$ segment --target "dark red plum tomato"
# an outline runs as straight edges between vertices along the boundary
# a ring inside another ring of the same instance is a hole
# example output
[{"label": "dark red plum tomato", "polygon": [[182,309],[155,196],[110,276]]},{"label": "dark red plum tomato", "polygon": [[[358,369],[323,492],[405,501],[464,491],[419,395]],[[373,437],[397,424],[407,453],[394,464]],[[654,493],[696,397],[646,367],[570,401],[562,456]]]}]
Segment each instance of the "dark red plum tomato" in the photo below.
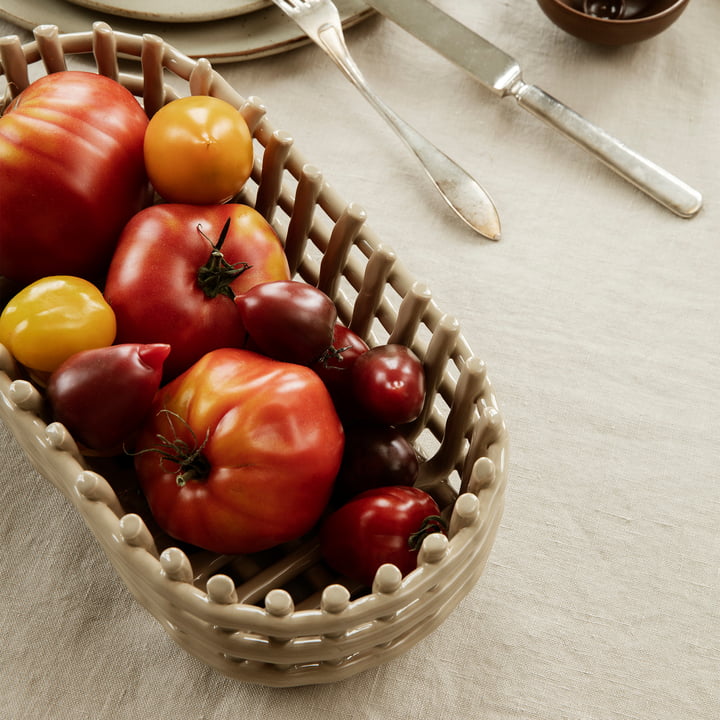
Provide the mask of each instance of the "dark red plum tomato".
[{"label": "dark red plum tomato", "polygon": [[412,350],[401,344],[388,344],[372,348],[357,359],[352,370],[352,386],[355,400],[368,416],[378,422],[390,425],[400,425],[410,422],[418,417],[422,409],[425,397],[425,378],[423,366]]},{"label": "dark red plum tomato", "polygon": [[419,458],[414,448],[404,435],[396,428],[388,426],[364,425],[346,427],[345,447],[342,464],[335,483],[335,502],[342,502],[369,489],[386,486],[412,486],[417,477],[419,466]]},{"label": "dark red plum tomato", "polygon": [[123,344],[78,352],[65,361],[50,377],[47,388],[47,395],[54,420],[62,423],[85,449],[104,454],[121,451],[123,444],[131,438],[145,420],[161,382],[164,362],[170,351],[169,344]]},{"label": "dark red plum tomato", "polygon": [[331,349],[312,365],[312,369],[318,374],[325,384],[337,406],[343,406],[348,404],[352,394],[351,387],[351,370],[357,358],[369,349],[367,343],[356,333],[339,321],[336,321],[334,329]]},{"label": "dark red plum tomato", "polygon": [[417,562],[417,552],[425,535],[438,531],[445,531],[438,506],[430,495],[414,487],[391,486],[369,490],[352,499],[326,518],[320,529],[320,546],[323,559],[333,570],[368,587],[372,585],[375,574],[380,566],[386,563],[393,563],[405,575],[415,569]]},{"label": "dark red plum tomato", "polygon": [[281,280],[257,285],[241,295],[236,296],[235,301],[244,327],[250,338],[263,354],[274,359],[304,365],[310,365],[324,354],[332,344],[334,327],[337,317],[337,310],[331,299],[319,289],[303,282],[290,280],[286,281]]}]

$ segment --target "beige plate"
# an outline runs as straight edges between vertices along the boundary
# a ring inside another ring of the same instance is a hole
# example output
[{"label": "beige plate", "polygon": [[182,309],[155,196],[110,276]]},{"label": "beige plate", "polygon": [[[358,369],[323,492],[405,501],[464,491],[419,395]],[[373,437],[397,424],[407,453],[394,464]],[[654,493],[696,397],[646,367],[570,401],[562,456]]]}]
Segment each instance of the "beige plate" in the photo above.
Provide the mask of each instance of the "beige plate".
[{"label": "beige plate", "polygon": [[[282,52],[309,42],[308,37],[275,6],[229,18],[198,23],[159,23],[112,15],[76,5],[55,0],[3,0],[0,10],[0,16],[29,29],[41,24],[56,25],[63,33],[86,32],[97,21],[104,21],[112,25],[115,30],[140,35],[147,33],[161,34],[165,40],[185,54],[195,58],[204,57],[215,63],[246,60]],[[358,0],[336,0],[343,24],[348,27],[375,12]]]},{"label": "beige plate", "polygon": [[204,0],[201,4],[196,0],[170,0],[166,2],[155,0],[149,4],[148,0],[118,0],[114,3],[103,0],[67,0],[73,4],[115,15],[157,22],[194,22],[214,20],[242,15],[269,6],[269,0]]}]

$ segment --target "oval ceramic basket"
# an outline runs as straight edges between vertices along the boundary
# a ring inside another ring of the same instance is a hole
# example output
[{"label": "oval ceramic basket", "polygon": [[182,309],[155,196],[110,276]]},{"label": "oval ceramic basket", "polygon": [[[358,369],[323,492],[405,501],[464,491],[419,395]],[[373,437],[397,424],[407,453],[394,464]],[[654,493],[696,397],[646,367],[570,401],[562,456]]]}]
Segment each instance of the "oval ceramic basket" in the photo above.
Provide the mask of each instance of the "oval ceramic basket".
[{"label": "oval ceramic basket", "polygon": [[379,569],[372,588],[361,588],[332,573],[321,561],[315,535],[252,556],[219,556],[177,543],[157,529],[138,490],[130,465],[118,460],[93,460],[81,455],[67,429],[47,418],[42,392],[27,379],[10,354],[0,345],[0,416],[11,429],[33,464],[76,508],[130,591],[182,648],[229,677],[270,686],[292,686],[336,681],[394,658],[434,631],[476,583],[486,564],[503,513],[508,437],[483,363],[469,348],[454,317],[439,310],[426,286],[410,277],[387,246],[367,227],[361,206],[343,201],[324,181],[321,172],[302,158],[288,133],[273,129],[258,98],[243,99],[205,60],[193,61],[155,36],[122,34],[100,22],[86,33],[60,34],[54,25],[35,28],[34,41],[24,45],[14,36],[0,39],[2,109],[36,76],[72,68],[80,56],[95,63],[98,72],[117,79],[138,97],[149,115],[171,99],[185,94],[210,94],[237,106],[253,131],[257,154],[252,178],[238,200],[256,207],[276,228],[296,277],[321,288],[335,300],[340,318],[372,345],[388,342],[406,343],[422,359],[427,376],[428,396],[421,416],[405,430],[423,457],[417,485],[436,497],[449,523],[448,534],[428,535],[418,555],[417,569],[403,578],[392,564]]}]

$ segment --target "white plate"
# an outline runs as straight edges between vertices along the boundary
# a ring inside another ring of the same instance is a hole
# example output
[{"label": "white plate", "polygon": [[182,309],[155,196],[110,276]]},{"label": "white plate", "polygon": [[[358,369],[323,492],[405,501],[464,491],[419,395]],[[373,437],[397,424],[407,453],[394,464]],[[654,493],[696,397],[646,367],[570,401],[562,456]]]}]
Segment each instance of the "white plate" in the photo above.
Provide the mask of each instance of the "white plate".
[{"label": "white plate", "polygon": [[269,6],[271,0],[201,0],[170,0],[166,2],[159,0],[117,0],[113,2],[102,0],[68,0],[70,3],[110,14],[156,22],[193,22],[214,20],[242,15]]},{"label": "white plate", "polygon": [[[252,59],[286,51],[310,41],[298,26],[274,6],[229,18],[198,23],[159,23],[112,15],[58,0],[2,0],[0,16],[22,27],[31,29],[40,24],[57,25],[61,32],[87,32],[95,21],[105,21],[115,30],[141,35],[145,33],[157,34],[174,47],[193,58],[204,57],[215,63]],[[359,0],[335,0],[345,27],[355,24],[375,12]]]}]

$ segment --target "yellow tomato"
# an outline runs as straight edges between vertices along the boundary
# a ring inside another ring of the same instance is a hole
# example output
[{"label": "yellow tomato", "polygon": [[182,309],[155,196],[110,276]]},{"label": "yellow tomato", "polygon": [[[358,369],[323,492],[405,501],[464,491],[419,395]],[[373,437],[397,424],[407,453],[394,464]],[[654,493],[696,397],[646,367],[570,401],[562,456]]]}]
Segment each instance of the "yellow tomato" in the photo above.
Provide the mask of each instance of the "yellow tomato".
[{"label": "yellow tomato", "polygon": [[151,182],[159,195],[169,202],[195,204],[216,204],[228,201],[240,191],[250,176],[253,164],[253,149],[251,133],[243,117],[235,107],[220,99],[207,96],[190,96],[171,101],[157,112],[149,122],[145,135],[144,150],[146,169]]},{"label": "yellow tomato", "polygon": [[11,299],[0,316],[0,341],[12,354],[18,362],[35,371],[52,372],[66,359],[78,351],[108,346],[113,343],[116,331],[115,315],[98,288],[86,280],[71,276],[51,276],[39,280],[27,286]]}]

